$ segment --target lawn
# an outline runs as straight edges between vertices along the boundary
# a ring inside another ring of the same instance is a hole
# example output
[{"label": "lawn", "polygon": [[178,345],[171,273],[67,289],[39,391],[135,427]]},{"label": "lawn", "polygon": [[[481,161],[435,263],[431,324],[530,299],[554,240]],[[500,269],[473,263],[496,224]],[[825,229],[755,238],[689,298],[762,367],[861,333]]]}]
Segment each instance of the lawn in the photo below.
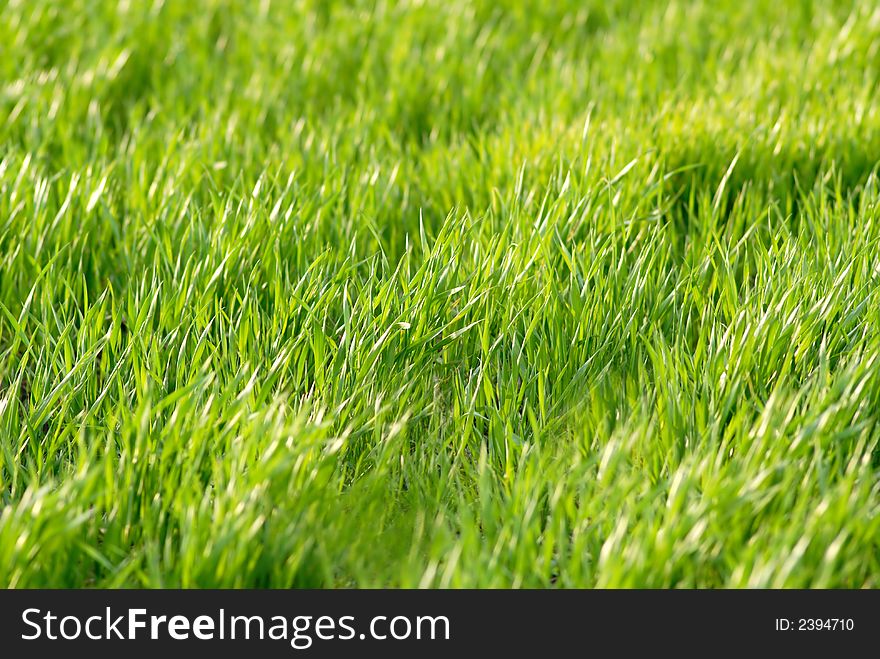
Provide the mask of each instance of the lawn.
[{"label": "lawn", "polygon": [[0,587],[880,587],[880,8],[871,1],[743,0],[424,0],[420,1],[0,0]]}]

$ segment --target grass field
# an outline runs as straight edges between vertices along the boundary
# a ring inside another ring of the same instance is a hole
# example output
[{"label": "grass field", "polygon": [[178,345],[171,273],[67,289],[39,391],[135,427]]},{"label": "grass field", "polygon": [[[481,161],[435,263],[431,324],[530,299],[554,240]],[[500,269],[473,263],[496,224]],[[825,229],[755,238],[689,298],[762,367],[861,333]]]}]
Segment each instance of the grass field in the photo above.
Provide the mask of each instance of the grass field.
[{"label": "grass field", "polygon": [[880,587],[880,7],[869,1],[426,0],[409,2],[0,0],[0,586],[369,587]]}]

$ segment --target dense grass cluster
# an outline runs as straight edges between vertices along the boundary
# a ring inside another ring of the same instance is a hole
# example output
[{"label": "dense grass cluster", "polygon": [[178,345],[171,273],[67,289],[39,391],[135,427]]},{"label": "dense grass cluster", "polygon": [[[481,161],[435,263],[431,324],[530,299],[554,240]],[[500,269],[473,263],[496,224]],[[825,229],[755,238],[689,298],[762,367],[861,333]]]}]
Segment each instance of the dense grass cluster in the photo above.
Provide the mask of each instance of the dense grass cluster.
[{"label": "dense grass cluster", "polygon": [[874,170],[880,156],[880,10],[873,1],[424,0],[420,1],[1,0],[0,22],[0,586],[426,586],[880,586],[880,183]]}]

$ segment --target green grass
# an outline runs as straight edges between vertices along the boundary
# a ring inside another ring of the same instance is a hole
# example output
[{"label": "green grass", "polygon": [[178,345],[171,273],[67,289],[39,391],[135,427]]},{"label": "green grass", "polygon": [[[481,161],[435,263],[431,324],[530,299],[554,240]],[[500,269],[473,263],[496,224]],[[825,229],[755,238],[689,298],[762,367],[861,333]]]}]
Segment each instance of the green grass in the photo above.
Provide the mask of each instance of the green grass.
[{"label": "green grass", "polygon": [[422,2],[1,0],[0,22],[0,586],[795,587],[880,587],[880,11],[873,2],[808,0],[574,1],[427,0]]}]

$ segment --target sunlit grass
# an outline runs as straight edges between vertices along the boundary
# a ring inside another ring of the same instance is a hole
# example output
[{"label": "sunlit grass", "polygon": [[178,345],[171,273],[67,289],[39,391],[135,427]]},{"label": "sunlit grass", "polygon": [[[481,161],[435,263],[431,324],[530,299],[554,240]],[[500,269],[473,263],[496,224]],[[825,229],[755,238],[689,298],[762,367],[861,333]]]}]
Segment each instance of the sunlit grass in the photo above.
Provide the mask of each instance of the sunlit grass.
[{"label": "sunlit grass", "polygon": [[878,106],[880,11],[872,2],[580,1],[272,2],[29,0],[0,6],[0,586],[184,586],[880,587],[880,287],[880,114]]}]

